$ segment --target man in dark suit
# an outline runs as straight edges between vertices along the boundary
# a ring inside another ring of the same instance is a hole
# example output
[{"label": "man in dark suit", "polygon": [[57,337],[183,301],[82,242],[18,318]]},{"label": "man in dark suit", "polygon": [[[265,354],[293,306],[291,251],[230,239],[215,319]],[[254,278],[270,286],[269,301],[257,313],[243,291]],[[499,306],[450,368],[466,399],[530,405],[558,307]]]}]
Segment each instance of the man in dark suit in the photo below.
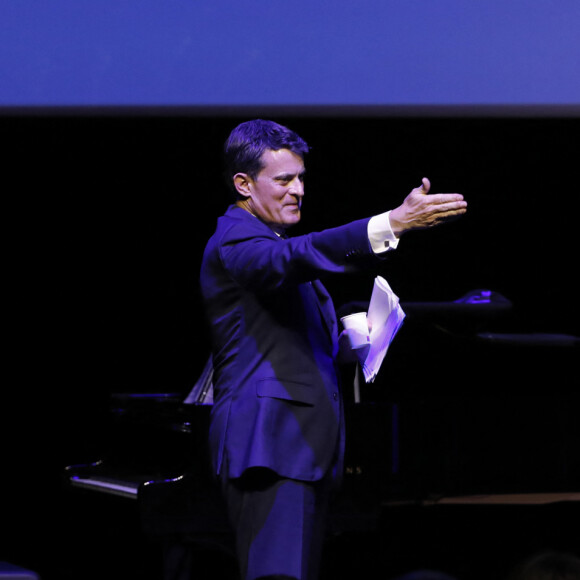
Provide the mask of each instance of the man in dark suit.
[{"label": "man in dark suit", "polygon": [[398,244],[399,237],[409,230],[429,227],[464,213],[467,205],[460,194],[428,194],[430,185],[427,179],[407,196],[401,206],[389,212],[316,233],[286,238],[286,229],[299,222],[304,191],[304,159],[309,146],[293,131],[270,121],[256,120],[243,123],[233,130],[225,145],[226,168],[236,201],[218,221],[217,228],[206,247],[201,268],[201,289],[212,332],[214,399],[210,430],[210,444],[215,471],[220,479],[236,538],[241,577],[250,580],[276,574],[311,580],[316,578],[322,545],[329,491],[340,480],[344,445],[343,411],[338,372],[339,332],[332,301],[319,280],[328,274],[345,273],[373,264]]}]

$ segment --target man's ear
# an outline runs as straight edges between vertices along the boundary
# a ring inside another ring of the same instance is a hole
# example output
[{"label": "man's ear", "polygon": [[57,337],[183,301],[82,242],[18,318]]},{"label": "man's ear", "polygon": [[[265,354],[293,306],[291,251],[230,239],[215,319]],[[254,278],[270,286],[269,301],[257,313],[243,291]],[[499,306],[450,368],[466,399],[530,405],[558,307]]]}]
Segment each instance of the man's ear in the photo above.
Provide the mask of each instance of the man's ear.
[{"label": "man's ear", "polygon": [[239,194],[245,197],[249,197],[251,194],[251,188],[250,186],[252,181],[250,176],[244,173],[236,173],[233,178],[234,187]]}]

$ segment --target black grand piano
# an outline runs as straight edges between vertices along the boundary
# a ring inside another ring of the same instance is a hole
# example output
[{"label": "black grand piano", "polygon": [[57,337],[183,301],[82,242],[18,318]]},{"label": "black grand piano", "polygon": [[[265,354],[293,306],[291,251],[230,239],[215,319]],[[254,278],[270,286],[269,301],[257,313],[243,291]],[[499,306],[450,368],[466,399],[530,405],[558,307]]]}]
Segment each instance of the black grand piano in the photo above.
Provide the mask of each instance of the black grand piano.
[{"label": "black grand piano", "polygon": [[[511,302],[495,291],[477,290],[451,302],[401,303],[407,317],[387,355],[386,368],[373,384],[361,384],[357,367],[345,367],[347,434],[346,462],[343,487],[331,514],[329,537],[336,538],[366,533],[365,545],[369,547],[369,534],[385,533],[385,521],[396,522],[429,507],[479,505],[580,505],[580,398],[576,382],[580,338],[565,334],[515,332],[504,322],[510,319]],[[96,496],[117,504],[115,510],[130,509],[137,528],[163,556],[159,579],[235,578],[230,532],[219,492],[209,468],[206,435],[212,400],[212,374],[210,358],[189,393],[112,393],[108,427],[101,457],[85,464],[68,466],[64,471],[64,487],[77,497],[78,506]],[[339,578],[338,570],[353,572],[335,557],[335,568],[328,564],[328,577]],[[366,308],[364,303],[347,304],[339,314]],[[202,563],[200,545],[211,554],[212,564]],[[215,568],[219,561],[222,577]]]}]

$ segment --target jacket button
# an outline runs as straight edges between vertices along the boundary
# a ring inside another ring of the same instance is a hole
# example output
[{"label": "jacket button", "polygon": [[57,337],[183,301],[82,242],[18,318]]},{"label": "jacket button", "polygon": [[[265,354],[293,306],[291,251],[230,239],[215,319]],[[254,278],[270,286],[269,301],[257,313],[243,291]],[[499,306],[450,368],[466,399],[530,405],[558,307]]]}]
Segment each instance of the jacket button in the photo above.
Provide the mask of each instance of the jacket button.
[{"label": "jacket button", "polygon": [[338,398],[338,394],[339,393],[335,392],[333,394],[333,399],[336,401]]}]

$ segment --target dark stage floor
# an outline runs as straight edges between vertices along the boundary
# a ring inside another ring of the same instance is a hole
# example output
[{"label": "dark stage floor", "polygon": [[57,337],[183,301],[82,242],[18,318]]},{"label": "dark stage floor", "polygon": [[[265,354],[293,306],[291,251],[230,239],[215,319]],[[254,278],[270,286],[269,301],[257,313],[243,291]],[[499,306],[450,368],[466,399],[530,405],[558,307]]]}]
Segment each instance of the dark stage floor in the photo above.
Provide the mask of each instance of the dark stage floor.
[{"label": "dark stage floor", "polygon": [[[383,506],[383,511],[373,530],[354,530],[331,535],[326,543],[321,580],[393,579],[412,570],[427,569],[442,571],[460,580],[502,580],[514,565],[531,555],[546,550],[570,552],[580,556],[580,534],[579,530],[580,494],[525,495],[443,498],[436,501],[416,503],[401,502]],[[63,497],[62,502],[51,509],[54,519],[20,537],[27,545],[13,546],[14,564],[36,571],[42,580],[190,580],[230,580],[234,578],[232,560],[210,537],[186,544],[185,556],[191,561],[193,575],[187,575],[176,560],[174,577],[164,579],[162,562],[163,542],[142,536],[135,506],[130,500],[100,501]]]}]

